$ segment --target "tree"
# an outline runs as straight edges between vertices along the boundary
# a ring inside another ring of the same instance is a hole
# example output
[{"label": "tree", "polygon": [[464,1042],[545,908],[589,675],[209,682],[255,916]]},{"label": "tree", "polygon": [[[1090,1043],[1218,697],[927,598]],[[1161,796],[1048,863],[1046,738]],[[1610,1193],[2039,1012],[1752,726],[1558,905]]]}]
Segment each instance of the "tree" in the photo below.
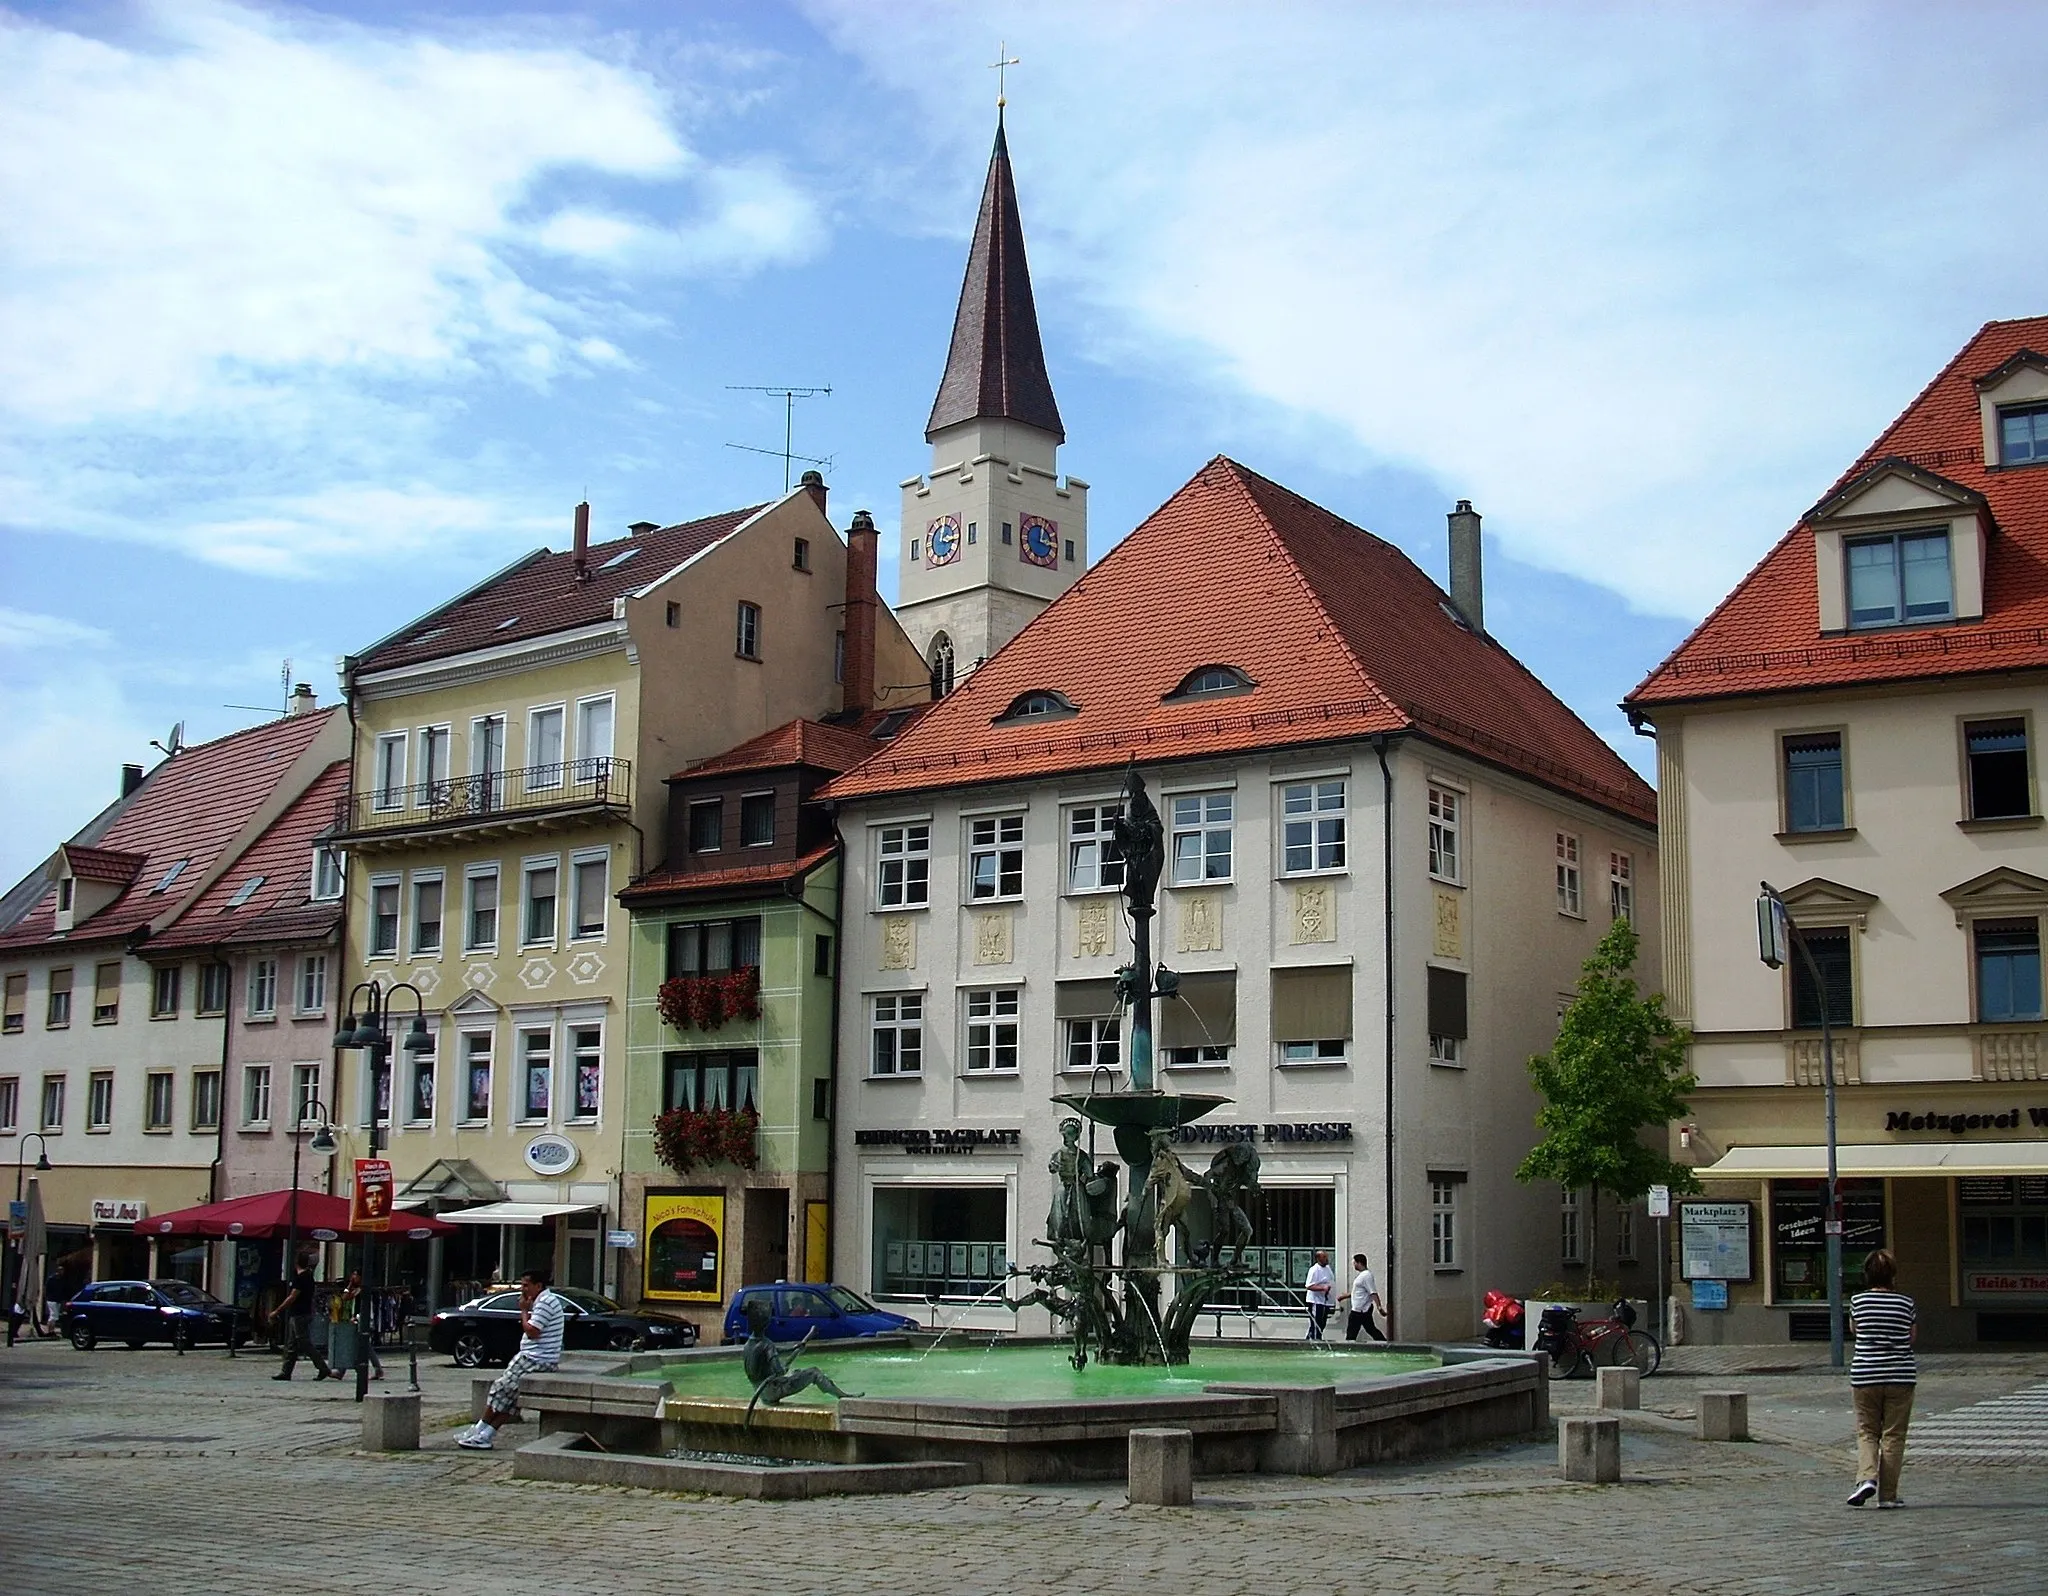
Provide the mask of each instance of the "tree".
[{"label": "tree", "polygon": [[1687,1113],[1686,1095],[1698,1084],[1686,1064],[1690,1035],[1666,1014],[1662,994],[1641,995],[1631,974],[1639,941],[1630,920],[1618,918],[1588,960],[1550,1052],[1529,1059],[1530,1074],[1545,1103],[1536,1117],[1543,1136],[1517,1169],[1518,1181],[1552,1180],[1569,1190],[1591,1189],[1587,1257],[1589,1283],[1597,1256],[1597,1203],[1603,1187],[1623,1201],[1637,1200],[1658,1183],[1686,1192],[1699,1189],[1690,1168],[1672,1161],[1663,1150],[1665,1143],[1646,1144],[1641,1133],[1653,1127],[1660,1131]]}]

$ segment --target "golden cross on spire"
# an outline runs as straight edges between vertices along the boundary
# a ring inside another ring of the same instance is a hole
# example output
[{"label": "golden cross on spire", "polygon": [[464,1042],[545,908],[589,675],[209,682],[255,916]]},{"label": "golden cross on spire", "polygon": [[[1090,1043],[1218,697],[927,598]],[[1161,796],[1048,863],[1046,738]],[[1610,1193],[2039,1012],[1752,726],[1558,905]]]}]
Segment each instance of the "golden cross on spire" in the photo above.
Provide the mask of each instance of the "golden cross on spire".
[{"label": "golden cross on spire", "polygon": [[997,103],[999,111],[1006,106],[1006,70],[1008,65],[1021,64],[1020,59],[1006,56],[1006,41],[999,41],[999,58],[997,62],[988,64],[988,68],[999,71],[999,91]]}]

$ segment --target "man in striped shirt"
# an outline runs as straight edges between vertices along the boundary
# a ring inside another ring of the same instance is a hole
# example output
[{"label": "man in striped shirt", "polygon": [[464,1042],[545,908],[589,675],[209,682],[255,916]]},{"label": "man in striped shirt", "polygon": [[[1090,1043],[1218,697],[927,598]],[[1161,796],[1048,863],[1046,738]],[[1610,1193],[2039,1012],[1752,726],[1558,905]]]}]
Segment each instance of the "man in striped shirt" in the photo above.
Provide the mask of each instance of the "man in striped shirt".
[{"label": "man in striped shirt", "polygon": [[1866,1289],[1851,1300],[1851,1330],[1855,1340],[1851,1379],[1858,1443],[1857,1483],[1847,1499],[1850,1506],[1861,1506],[1875,1496],[1880,1509],[1902,1507],[1897,1489],[1918,1374],[1913,1349],[1916,1332],[1916,1310],[1913,1298],[1893,1290],[1897,1262],[1887,1250],[1872,1251],[1863,1264]]},{"label": "man in striped shirt", "polygon": [[494,1434],[516,1411],[521,1380],[529,1373],[553,1371],[560,1364],[565,1313],[563,1300],[551,1290],[551,1275],[536,1268],[522,1274],[520,1289],[522,1343],[519,1351],[509,1362],[503,1374],[489,1387],[484,1418],[457,1437],[459,1447],[476,1450],[492,1450]]}]

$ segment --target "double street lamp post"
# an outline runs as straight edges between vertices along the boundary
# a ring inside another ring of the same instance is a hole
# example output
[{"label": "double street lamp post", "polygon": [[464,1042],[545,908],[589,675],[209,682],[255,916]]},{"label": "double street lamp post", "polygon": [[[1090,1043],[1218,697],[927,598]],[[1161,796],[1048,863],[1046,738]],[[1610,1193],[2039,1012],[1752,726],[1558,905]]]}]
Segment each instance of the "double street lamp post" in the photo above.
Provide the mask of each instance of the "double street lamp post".
[{"label": "double street lamp post", "polygon": [[[7,1293],[5,1305],[11,1324],[13,1312],[18,1303],[23,1283],[22,1277],[27,1263],[26,1251],[27,1239],[25,1229],[23,1234],[14,1240],[8,1251],[12,1266],[6,1281]],[[34,1139],[39,1145],[35,1167],[38,1173],[50,1171],[53,1167],[47,1155],[47,1139],[39,1132],[30,1132],[22,1138],[17,1158],[17,1174],[13,1202],[18,1205],[23,1201],[27,1142]]]}]

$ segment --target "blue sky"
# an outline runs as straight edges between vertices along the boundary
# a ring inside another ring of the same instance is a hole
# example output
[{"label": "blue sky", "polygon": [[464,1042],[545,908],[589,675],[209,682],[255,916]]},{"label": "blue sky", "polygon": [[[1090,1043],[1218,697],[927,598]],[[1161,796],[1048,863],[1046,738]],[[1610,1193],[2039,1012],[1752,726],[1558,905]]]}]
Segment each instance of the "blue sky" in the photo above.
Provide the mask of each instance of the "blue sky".
[{"label": "blue sky", "polygon": [[535,544],[566,542],[573,504],[587,494],[600,532],[693,516],[779,492],[781,462],[726,446],[779,440],[779,406],[728,384],[831,384],[799,410],[798,449],[831,458],[835,519],[863,505],[893,527],[900,479],[916,471],[992,130],[996,39],[1016,54],[1009,119],[1046,346],[1099,551],[1223,451],[1399,543],[1441,580],[1446,510],[1462,495],[1487,514],[1490,627],[1640,766],[1616,702],[1985,319],[2048,311],[2039,153],[2048,143],[2048,10],[2033,6],[1247,6],[1184,4],[597,4],[571,10],[108,3],[0,9],[0,664],[0,878],[24,871],[114,792],[118,769],[181,718],[197,741],[280,701],[280,661],[331,699],[334,661]]}]

